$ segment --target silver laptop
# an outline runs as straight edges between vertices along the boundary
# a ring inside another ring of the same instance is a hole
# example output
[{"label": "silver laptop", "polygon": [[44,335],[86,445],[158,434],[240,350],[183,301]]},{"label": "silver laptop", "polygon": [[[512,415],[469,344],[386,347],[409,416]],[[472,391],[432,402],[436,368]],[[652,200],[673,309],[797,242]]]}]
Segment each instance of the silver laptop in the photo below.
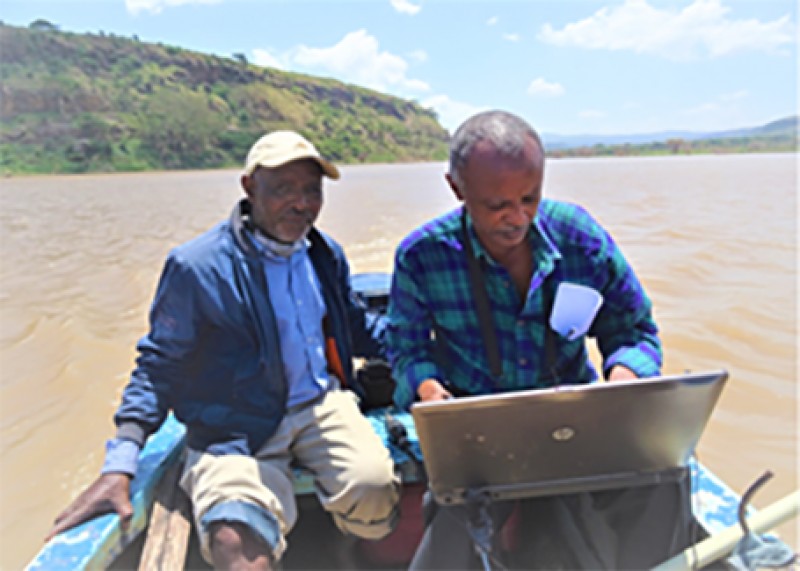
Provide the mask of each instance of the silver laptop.
[{"label": "silver laptop", "polygon": [[650,484],[683,477],[689,460],[728,378],[727,371],[722,370],[635,380],[576,385],[414,404],[411,409],[432,492],[440,504],[464,503],[475,494],[489,494],[494,500],[549,495]]}]

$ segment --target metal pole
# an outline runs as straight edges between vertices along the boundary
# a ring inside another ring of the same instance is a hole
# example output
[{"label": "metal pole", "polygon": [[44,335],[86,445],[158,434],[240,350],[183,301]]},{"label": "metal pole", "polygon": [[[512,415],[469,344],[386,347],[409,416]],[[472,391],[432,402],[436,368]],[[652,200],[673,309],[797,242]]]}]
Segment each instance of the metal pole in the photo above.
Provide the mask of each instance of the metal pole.
[{"label": "metal pole", "polygon": [[[678,555],[654,568],[653,571],[687,571],[701,568],[729,554],[743,537],[743,531],[738,523],[688,548]],[[760,534],[765,532],[797,515],[800,510],[800,490],[797,490],[759,511],[747,520],[748,526],[754,534]]]}]

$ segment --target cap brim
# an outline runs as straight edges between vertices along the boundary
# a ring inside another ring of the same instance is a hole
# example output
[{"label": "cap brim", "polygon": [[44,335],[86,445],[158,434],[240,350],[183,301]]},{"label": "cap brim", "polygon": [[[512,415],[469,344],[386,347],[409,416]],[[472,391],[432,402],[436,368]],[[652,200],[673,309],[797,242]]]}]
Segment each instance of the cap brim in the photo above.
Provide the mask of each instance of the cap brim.
[{"label": "cap brim", "polygon": [[337,167],[333,164],[324,159],[317,157],[311,157],[316,160],[321,167],[325,175],[334,180],[338,180],[340,177],[340,173]]}]

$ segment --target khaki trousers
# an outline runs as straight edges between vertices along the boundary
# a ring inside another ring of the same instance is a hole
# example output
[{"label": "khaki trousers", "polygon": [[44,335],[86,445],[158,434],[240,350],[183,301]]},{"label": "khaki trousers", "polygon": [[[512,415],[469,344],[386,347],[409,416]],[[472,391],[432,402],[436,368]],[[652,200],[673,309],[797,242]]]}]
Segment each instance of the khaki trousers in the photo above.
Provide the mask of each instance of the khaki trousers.
[{"label": "khaki trousers", "polygon": [[370,539],[378,539],[388,534],[394,526],[399,495],[399,483],[388,449],[358,408],[355,394],[345,390],[332,390],[313,403],[291,409],[286,415],[275,433],[254,457],[238,455],[216,456],[190,449],[180,484],[191,500],[204,557],[211,562],[208,532],[201,523],[204,515],[213,507],[224,502],[243,502],[267,511],[269,521],[276,521],[279,528],[278,540],[271,546],[274,560],[279,560],[286,548],[286,536],[297,521],[297,507],[293,491],[292,468],[296,466],[310,471],[314,478],[317,495],[323,507],[332,514],[336,524],[343,532]]}]

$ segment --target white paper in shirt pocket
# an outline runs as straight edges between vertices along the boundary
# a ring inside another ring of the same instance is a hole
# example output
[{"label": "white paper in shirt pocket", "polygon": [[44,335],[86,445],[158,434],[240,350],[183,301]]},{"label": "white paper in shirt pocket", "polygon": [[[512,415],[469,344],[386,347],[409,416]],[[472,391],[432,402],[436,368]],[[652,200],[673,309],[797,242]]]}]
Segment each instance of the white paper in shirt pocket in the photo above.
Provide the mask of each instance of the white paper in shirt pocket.
[{"label": "white paper in shirt pocket", "polygon": [[603,302],[603,296],[596,290],[587,286],[562,281],[558,286],[550,318],[550,326],[557,332],[571,341],[576,339],[586,334]]}]

